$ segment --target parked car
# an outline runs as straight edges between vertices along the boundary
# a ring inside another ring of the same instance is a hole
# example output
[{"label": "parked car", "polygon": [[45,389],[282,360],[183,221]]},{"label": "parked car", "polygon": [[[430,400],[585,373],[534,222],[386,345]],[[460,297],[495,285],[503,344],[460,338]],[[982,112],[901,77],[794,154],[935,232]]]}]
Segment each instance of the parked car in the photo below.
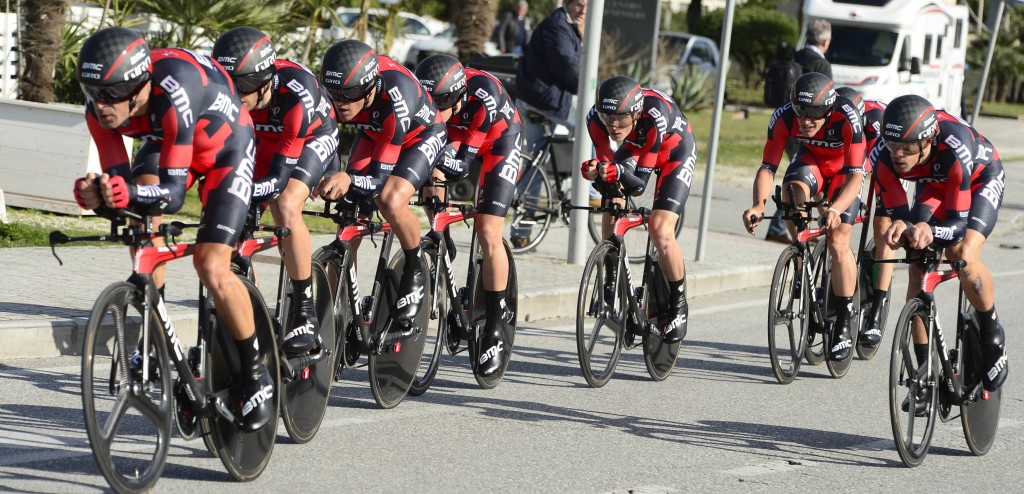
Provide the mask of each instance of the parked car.
[{"label": "parked car", "polygon": [[[457,40],[457,32],[454,23],[437,35],[430,39],[416,42],[409,49],[403,64],[412,69],[423,59],[431,55],[441,53],[456,55],[457,50],[455,44]],[[484,44],[483,54],[486,56],[492,56],[501,54],[496,44],[489,40]]]},{"label": "parked car", "polygon": [[[450,24],[435,19],[406,12],[398,12],[398,29],[387,55],[397,61],[402,62],[406,60],[411,46],[418,42],[432,39],[449,28]],[[370,9],[368,13],[368,27],[367,34],[363,41],[373,47],[379,52],[384,40],[384,31],[382,27],[388,13],[386,9]],[[330,30],[331,37],[336,40],[352,38],[354,25],[360,14],[360,8],[340,7],[337,12],[341,24],[332,26]]]},{"label": "parked car", "polygon": [[720,72],[721,64],[720,56],[717,45],[714,41],[708,38],[687,33],[673,32],[661,32],[659,35],[660,47],[680,54],[674,65],[663,67],[659,67],[651,84],[652,87],[671,93],[671,77],[677,74],[680,69],[688,65],[698,67],[701,73],[706,74],[709,80],[715,80]]}]

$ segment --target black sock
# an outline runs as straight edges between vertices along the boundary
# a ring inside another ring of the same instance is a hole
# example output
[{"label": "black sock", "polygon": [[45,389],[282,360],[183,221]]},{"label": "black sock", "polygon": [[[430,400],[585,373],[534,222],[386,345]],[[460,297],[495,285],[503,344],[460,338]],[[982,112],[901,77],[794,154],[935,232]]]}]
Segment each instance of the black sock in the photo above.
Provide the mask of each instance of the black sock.
[{"label": "black sock", "polygon": [[976,311],[980,330],[983,333],[989,333],[997,331],[997,323],[998,319],[996,313],[994,305],[989,311]]},{"label": "black sock", "polygon": [[880,308],[886,299],[888,295],[888,290],[882,290],[876,288],[873,293],[872,302],[874,308]]},{"label": "black sock", "polygon": [[258,378],[261,364],[260,355],[257,345],[257,341],[255,333],[249,337],[242,340],[234,340],[238,350],[240,366],[244,377],[249,377]]},{"label": "black sock", "polygon": [[165,299],[165,285],[161,285],[163,286],[158,287],[158,292],[161,298],[161,299]]},{"label": "black sock", "polygon": [[296,305],[295,309],[301,310],[307,312],[311,312],[313,309],[312,296],[312,279],[311,276],[303,280],[290,279],[293,293],[294,301]]},{"label": "black sock", "polygon": [[685,277],[677,281],[668,281],[670,296],[670,300],[673,307],[678,307],[684,304],[686,300],[685,295]]},{"label": "black sock", "polygon": [[836,296],[837,310],[836,308],[837,322],[850,320],[852,313],[852,305],[853,297],[848,297]]},{"label": "black sock", "polygon": [[493,323],[501,320],[506,307],[504,303],[507,291],[503,290],[491,291],[485,290],[486,317],[488,323]]},{"label": "black sock", "polygon": [[919,367],[923,365],[923,363],[927,361],[928,355],[928,344],[918,344],[914,343],[914,351]]},{"label": "black sock", "polygon": [[422,266],[420,256],[420,248],[418,245],[411,249],[403,249],[406,263],[405,272],[412,274],[409,270],[411,268],[415,270],[422,271]]}]

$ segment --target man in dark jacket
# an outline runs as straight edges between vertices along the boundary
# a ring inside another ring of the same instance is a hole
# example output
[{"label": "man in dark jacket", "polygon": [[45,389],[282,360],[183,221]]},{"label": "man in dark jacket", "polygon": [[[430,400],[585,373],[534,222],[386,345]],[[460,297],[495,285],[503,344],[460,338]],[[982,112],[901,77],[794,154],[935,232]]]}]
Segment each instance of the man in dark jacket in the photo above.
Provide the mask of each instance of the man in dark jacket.
[{"label": "man in dark jacket", "polygon": [[[537,110],[564,122],[569,119],[573,96],[578,88],[582,28],[585,17],[587,0],[567,0],[564,6],[557,9],[538,25],[526,46],[517,74],[518,99]],[[532,141],[528,135],[526,141]]]},{"label": "man in dark jacket", "polygon": [[508,11],[503,17],[498,27],[495,40],[501,53],[522,54],[529,39],[531,28],[531,22],[527,15],[528,11],[528,2],[525,0],[520,0],[517,5],[515,11]]},{"label": "man in dark jacket", "polygon": [[[519,63],[516,81],[518,95],[516,103],[522,119],[523,151],[532,155],[544,135],[547,119],[568,128],[570,135],[574,135],[575,125],[570,119],[575,112],[575,97],[578,88],[581,44],[586,12],[587,0],[565,0],[564,5],[555,10],[538,25],[531,35]],[[531,228],[512,228],[510,242],[516,247],[522,247],[529,243]],[[526,194],[535,194],[540,183],[527,175],[520,175],[519,187],[530,187]]]},{"label": "man in dark jacket", "polygon": [[830,45],[831,39],[831,25],[827,20],[819,19],[808,24],[805,47],[794,54],[793,59],[802,66],[804,73],[815,72],[821,73],[832,79],[832,72],[831,65],[824,55]]}]

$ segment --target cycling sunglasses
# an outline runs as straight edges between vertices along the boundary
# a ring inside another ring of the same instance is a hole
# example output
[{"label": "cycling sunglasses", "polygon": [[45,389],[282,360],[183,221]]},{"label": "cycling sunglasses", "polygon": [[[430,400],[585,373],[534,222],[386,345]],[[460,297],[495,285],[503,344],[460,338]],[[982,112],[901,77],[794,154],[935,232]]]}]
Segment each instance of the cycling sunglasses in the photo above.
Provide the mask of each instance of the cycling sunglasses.
[{"label": "cycling sunglasses", "polygon": [[436,94],[432,96],[435,104],[439,110],[446,110],[452,108],[461,100],[462,100],[466,93],[465,91],[455,91],[442,94]]},{"label": "cycling sunglasses", "polygon": [[911,155],[920,153],[924,146],[924,140],[903,142],[897,141],[889,141],[883,139],[886,147],[889,151],[891,155],[898,152],[904,155]]},{"label": "cycling sunglasses", "polygon": [[792,107],[797,116],[801,118],[805,118],[815,120],[820,120],[825,118],[833,111],[831,106],[808,107],[794,104]]},{"label": "cycling sunglasses", "polygon": [[129,81],[121,82],[109,85],[97,86],[81,83],[80,85],[87,99],[98,103],[110,105],[120,103],[128,100],[135,96],[150,79],[150,72],[143,72],[142,76],[139,81]]},{"label": "cycling sunglasses", "polygon": [[234,82],[237,90],[240,95],[246,95],[251,94],[259,90],[273,78],[275,71],[272,70],[264,74],[258,72],[254,72],[249,74],[233,77]]},{"label": "cycling sunglasses", "polygon": [[610,114],[598,112],[599,119],[605,126],[615,128],[623,128],[632,126],[634,122],[633,114]]},{"label": "cycling sunglasses", "polygon": [[338,88],[326,87],[326,91],[333,101],[346,103],[358,101],[365,98],[369,93],[374,84],[374,80],[369,83],[360,86],[345,88]]}]

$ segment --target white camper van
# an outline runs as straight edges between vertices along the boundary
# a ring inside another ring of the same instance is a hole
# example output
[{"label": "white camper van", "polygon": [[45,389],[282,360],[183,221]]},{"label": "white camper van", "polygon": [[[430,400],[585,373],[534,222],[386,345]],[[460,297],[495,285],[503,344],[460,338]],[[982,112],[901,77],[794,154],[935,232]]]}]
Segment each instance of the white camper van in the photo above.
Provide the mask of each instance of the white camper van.
[{"label": "white camper van", "polygon": [[961,113],[961,100],[968,36],[968,9],[952,0],[804,0],[804,26],[801,33],[801,45],[806,37],[807,23],[817,19],[826,19],[832,24],[832,40],[826,55],[832,64],[833,78],[838,86],[850,86],[861,92],[865,98],[886,102],[902,94],[918,94],[927,98],[936,106],[956,114]]}]

